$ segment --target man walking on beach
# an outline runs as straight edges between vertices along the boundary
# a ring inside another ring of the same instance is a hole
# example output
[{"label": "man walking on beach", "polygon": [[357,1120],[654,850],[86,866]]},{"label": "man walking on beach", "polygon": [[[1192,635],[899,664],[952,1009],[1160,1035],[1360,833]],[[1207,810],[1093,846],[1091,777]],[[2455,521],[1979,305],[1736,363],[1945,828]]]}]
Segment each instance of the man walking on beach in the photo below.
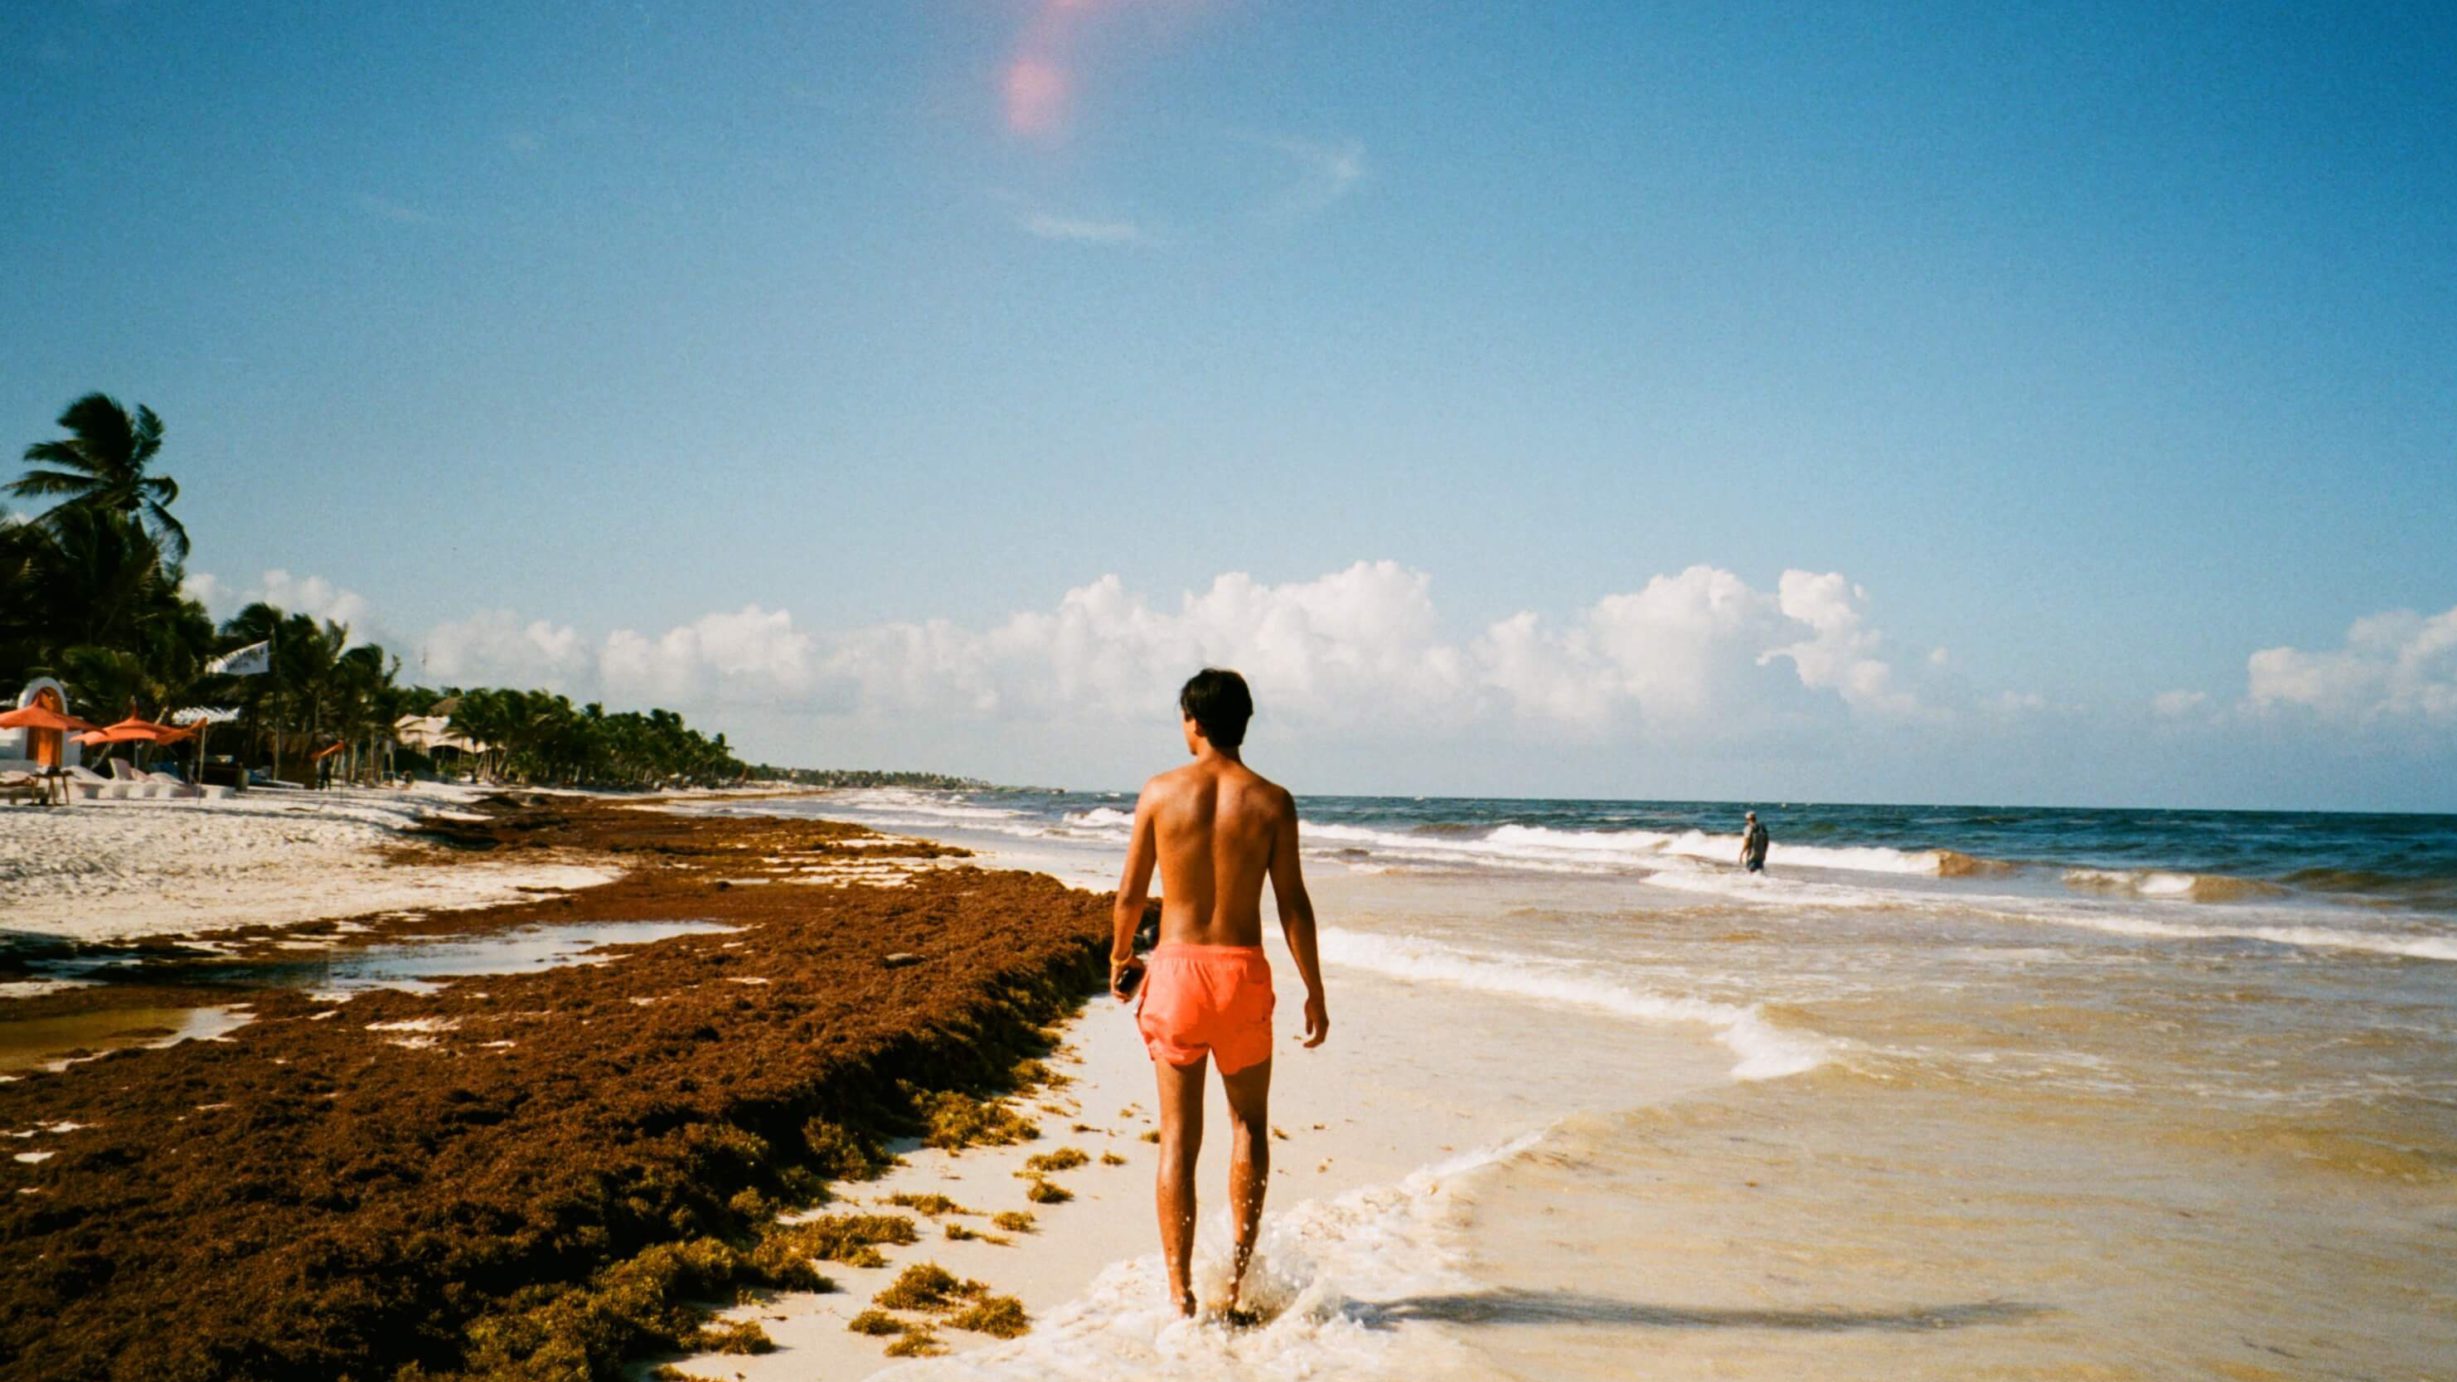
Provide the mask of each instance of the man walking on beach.
[{"label": "man walking on beach", "polygon": [[1754,810],[1745,812],[1745,824],[1740,851],[1740,862],[1745,871],[1753,873],[1763,872],[1769,842],[1767,832]]},{"label": "man walking on beach", "polygon": [[[1312,909],[1300,872],[1297,810],[1290,794],[1244,765],[1239,750],[1253,709],[1249,689],[1237,672],[1206,668],[1186,683],[1179,698],[1185,742],[1194,762],[1150,779],[1140,793],[1115,913],[1110,988],[1122,1001],[1136,1001],[1137,1023],[1156,1067],[1161,1125],[1156,1203],[1171,1300],[1185,1317],[1197,1312],[1189,1277],[1196,1213],[1193,1177],[1201,1141],[1206,1063],[1216,1057],[1232,1123],[1229,1192],[1235,1239],[1228,1308],[1234,1311],[1258,1230],[1267,1185],[1273,989],[1261,942],[1260,892],[1268,877],[1289,947],[1306,990],[1303,1046],[1318,1047],[1329,1032]],[[1156,865],[1163,885],[1159,943],[1146,961],[1132,954]]]}]

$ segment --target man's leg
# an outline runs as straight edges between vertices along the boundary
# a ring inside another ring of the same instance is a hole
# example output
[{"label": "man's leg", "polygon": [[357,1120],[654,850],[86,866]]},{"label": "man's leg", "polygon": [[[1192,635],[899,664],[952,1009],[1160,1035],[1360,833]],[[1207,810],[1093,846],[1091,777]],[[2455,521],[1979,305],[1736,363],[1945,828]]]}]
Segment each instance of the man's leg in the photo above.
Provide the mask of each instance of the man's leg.
[{"label": "man's leg", "polygon": [[1234,1074],[1221,1076],[1233,1125],[1232,1150],[1229,1171],[1229,1192],[1235,1236],[1230,1305],[1236,1307],[1259,1228],[1266,1193],[1269,1168],[1268,1094],[1272,1062],[1267,1059]]},{"label": "man's leg", "polygon": [[1180,1313],[1191,1317],[1196,1311],[1189,1277],[1196,1213],[1194,1175],[1202,1138],[1203,1092],[1208,1056],[1181,1067],[1155,1060],[1160,1118],[1160,1137],[1156,1192],[1156,1205],[1169,1289]]}]

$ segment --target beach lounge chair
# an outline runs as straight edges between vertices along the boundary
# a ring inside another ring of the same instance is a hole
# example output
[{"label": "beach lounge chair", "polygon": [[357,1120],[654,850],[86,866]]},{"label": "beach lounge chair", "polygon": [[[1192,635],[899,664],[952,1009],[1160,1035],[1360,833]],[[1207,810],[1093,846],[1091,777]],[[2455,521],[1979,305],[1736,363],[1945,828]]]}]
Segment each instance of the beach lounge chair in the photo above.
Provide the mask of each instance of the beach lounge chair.
[{"label": "beach lounge chair", "polygon": [[130,794],[128,785],[97,773],[79,765],[66,768],[67,785],[73,799],[80,799],[89,801],[126,799]]},{"label": "beach lounge chair", "polygon": [[139,770],[128,760],[113,757],[109,761],[113,777],[128,799],[165,799],[172,794],[168,785]]},{"label": "beach lounge chair", "polygon": [[158,771],[150,772],[141,769],[136,771],[138,776],[164,796],[175,799],[201,799],[205,794],[202,789],[173,774]]},{"label": "beach lounge chair", "polygon": [[46,783],[33,775],[21,772],[0,773],[0,799],[14,803],[50,804],[50,794]]}]

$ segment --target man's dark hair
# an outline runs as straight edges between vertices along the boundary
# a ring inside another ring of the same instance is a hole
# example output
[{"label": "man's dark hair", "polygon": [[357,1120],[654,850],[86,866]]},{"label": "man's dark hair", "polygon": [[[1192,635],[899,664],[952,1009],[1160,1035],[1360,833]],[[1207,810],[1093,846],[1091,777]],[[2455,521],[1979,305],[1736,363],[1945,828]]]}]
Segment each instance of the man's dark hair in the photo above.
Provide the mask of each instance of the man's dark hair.
[{"label": "man's dark hair", "polygon": [[1188,680],[1182,689],[1179,700],[1181,711],[1196,722],[1206,739],[1216,748],[1233,749],[1240,747],[1254,709],[1250,693],[1242,676],[1233,670],[1206,668]]}]

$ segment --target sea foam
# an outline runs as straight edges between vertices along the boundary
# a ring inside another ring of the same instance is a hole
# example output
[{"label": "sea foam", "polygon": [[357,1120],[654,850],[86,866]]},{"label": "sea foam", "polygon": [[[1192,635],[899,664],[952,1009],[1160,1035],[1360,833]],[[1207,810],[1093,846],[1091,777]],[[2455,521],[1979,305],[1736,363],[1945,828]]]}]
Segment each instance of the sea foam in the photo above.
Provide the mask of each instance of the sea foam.
[{"label": "sea foam", "polygon": [[1411,981],[1426,981],[1551,1004],[1572,1006],[1641,1021],[1703,1025],[1739,1058],[1731,1073],[1736,1080],[1760,1080],[1793,1075],[1816,1068],[1831,1057],[1830,1044],[1815,1035],[1780,1029],[1766,1020],[1756,1008],[1691,997],[1668,997],[1589,977],[1559,963],[1529,956],[1479,953],[1420,938],[1374,935],[1327,927],[1319,935],[1320,952],[1325,961]]},{"label": "sea foam", "polygon": [[[1264,1318],[1256,1326],[1231,1329],[1216,1321],[1184,1322],[1168,1308],[1161,1259],[1155,1254],[1115,1263],[1101,1272],[1081,1297],[1046,1314],[1027,1338],[896,1371],[898,1376],[966,1378],[1184,1379],[1189,1382],[1265,1377],[1424,1376],[1452,1372],[1460,1361],[1458,1345],[1435,1330],[1392,1320],[1392,1303],[1469,1288],[1449,1225],[1460,1196],[1470,1193],[1475,1174],[1534,1147],[1544,1134],[1534,1133],[1421,1168],[1395,1183],[1369,1186],[1265,1216],[1241,1303]],[[1198,1299],[1218,1302],[1225,1294],[1229,1231],[1225,1213],[1212,1216],[1199,1235],[1193,1272]]]}]

